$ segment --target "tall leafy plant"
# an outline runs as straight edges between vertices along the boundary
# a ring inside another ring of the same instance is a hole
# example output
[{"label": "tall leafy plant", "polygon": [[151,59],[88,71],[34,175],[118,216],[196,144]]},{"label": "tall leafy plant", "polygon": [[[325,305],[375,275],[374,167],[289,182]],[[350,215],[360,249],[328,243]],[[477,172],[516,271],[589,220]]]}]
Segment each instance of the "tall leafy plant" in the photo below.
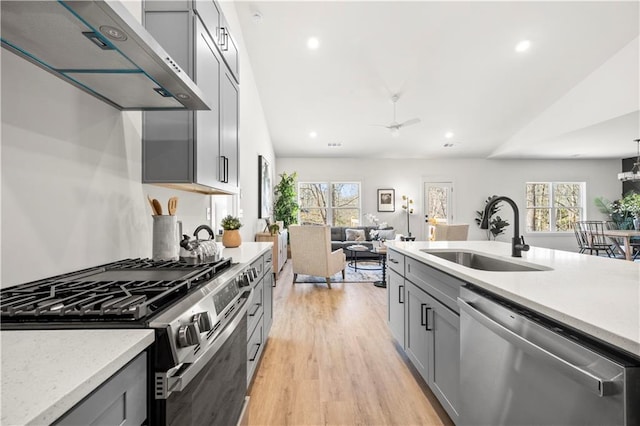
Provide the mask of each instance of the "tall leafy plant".
[{"label": "tall leafy plant", "polygon": [[[489,228],[487,231],[487,235],[488,239],[494,239],[505,232],[505,228],[509,225],[508,221],[504,220],[497,214],[501,207],[499,203],[493,205],[489,211]],[[481,210],[476,212],[476,216],[475,221],[479,227],[480,226],[485,209],[484,208]],[[494,196],[486,198],[485,205],[491,200]]]},{"label": "tall leafy plant", "polygon": [[276,221],[283,221],[285,229],[291,224],[297,223],[297,218],[299,207],[297,202],[296,185],[297,171],[290,174],[285,172],[280,175],[280,182],[275,186],[274,191],[275,202],[274,203],[274,216]]}]

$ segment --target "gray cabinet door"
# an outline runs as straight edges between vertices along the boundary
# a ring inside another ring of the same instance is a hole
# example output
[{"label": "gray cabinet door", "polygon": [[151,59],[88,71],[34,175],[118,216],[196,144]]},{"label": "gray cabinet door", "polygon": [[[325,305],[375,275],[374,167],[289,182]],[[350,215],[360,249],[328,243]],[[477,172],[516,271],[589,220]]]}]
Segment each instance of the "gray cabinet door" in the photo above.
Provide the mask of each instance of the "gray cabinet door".
[{"label": "gray cabinet door", "polygon": [[197,111],[195,124],[196,130],[196,148],[195,155],[196,161],[195,182],[205,185],[215,187],[219,179],[219,127],[220,113],[218,101],[220,96],[219,82],[220,78],[220,59],[216,53],[214,43],[205,27],[198,17],[194,17],[196,24],[196,55],[195,59],[196,67],[196,84],[201,88],[213,108],[208,111]]},{"label": "gray cabinet door", "polygon": [[266,342],[272,324],[273,318],[273,296],[274,276],[272,267],[269,267],[264,277],[264,337]]},{"label": "gray cabinet door", "polygon": [[[193,111],[148,111],[143,113],[142,162],[142,180],[146,183],[192,183],[194,166],[193,159],[194,152]],[[183,11],[162,12],[146,11],[145,16],[145,26],[148,31],[163,47],[167,52],[190,77],[194,80],[194,75],[192,63],[193,57],[192,37],[189,36],[192,26],[189,12]],[[156,5],[153,3],[146,6]]]},{"label": "gray cabinet door", "polygon": [[392,269],[388,269],[387,280],[388,314],[388,321],[389,327],[393,336],[403,349],[405,346],[405,307],[404,303],[405,297],[404,277]]},{"label": "gray cabinet door", "polygon": [[459,418],[460,402],[459,388],[460,366],[460,317],[435,299],[427,295],[427,299],[433,308],[432,314],[429,318],[431,331],[433,339],[433,352],[430,357],[429,379],[428,384],[453,421],[457,423]]},{"label": "gray cabinet door", "polygon": [[106,425],[139,426],[147,419],[147,353],[143,352],[109,379],[96,390],[54,423],[56,425]]},{"label": "gray cabinet door", "polygon": [[229,72],[225,69],[221,79],[221,123],[222,127],[221,132],[221,164],[223,168],[221,177],[222,182],[237,188],[239,181],[239,161],[238,114],[239,96],[238,89]]},{"label": "gray cabinet door", "polygon": [[430,314],[429,310],[433,310],[432,299],[425,292],[409,281],[405,281],[405,293],[406,297],[405,306],[405,352],[427,384],[429,381],[430,354],[433,353],[433,337],[429,330],[432,330],[432,325],[427,321]]}]

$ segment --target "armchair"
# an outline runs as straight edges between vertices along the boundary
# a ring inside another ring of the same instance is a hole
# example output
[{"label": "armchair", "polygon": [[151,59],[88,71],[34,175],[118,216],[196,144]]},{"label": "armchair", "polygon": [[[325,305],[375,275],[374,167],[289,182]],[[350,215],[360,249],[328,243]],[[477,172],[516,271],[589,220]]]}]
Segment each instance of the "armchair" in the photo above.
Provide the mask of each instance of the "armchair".
[{"label": "armchair", "polygon": [[340,271],[342,271],[342,277],[345,278],[346,257],[342,249],[331,251],[331,235],[329,226],[319,226],[289,225],[291,251],[292,269],[294,274],[293,283],[295,283],[298,274],[305,274],[315,276],[325,277],[326,282],[328,287],[331,288],[330,277]]},{"label": "armchair", "polygon": [[468,233],[469,225],[467,224],[450,225],[442,224],[435,224],[435,241],[466,241],[468,237]]}]

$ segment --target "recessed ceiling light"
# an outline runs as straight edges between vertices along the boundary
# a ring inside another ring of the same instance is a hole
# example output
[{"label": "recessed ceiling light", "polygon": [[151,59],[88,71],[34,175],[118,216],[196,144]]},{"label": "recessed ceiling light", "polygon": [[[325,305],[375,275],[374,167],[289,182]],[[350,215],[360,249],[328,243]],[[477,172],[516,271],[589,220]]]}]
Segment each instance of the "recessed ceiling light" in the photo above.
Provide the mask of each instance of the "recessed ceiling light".
[{"label": "recessed ceiling light", "polygon": [[309,137],[312,138],[316,138],[317,136],[317,132],[313,131],[312,130],[309,134]]},{"label": "recessed ceiling light", "polygon": [[318,48],[320,43],[317,37],[312,37],[307,40],[307,45],[309,49],[316,49]]},{"label": "recessed ceiling light", "polygon": [[529,49],[529,48],[531,44],[529,40],[523,40],[516,45],[515,50],[517,52],[523,52]]},{"label": "recessed ceiling light", "polygon": [[255,11],[252,16],[252,20],[257,23],[259,23],[261,22],[263,18],[262,14],[258,11]]},{"label": "recessed ceiling light", "polygon": [[453,133],[449,131],[450,132],[445,133],[445,138],[449,139],[453,137],[454,135]]}]

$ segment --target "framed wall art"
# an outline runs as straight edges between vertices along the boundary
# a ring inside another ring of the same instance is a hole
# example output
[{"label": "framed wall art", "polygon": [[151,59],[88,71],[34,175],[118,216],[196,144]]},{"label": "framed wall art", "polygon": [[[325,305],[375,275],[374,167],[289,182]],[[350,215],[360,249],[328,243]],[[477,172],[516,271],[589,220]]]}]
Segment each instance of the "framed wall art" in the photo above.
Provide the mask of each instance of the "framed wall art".
[{"label": "framed wall art", "polygon": [[269,164],[264,156],[259,155],[259,171],[258,175],[259,179],[259,195],[258,193],[259,201],[259,218],[270,219],[273,213],[273,195],[271,174],[271,170]]},{"label": "framed wall art", "polygon": [[377,207],[378,212],[395,212],[395,189],[377,189],[377,201],[378,209]]}]

